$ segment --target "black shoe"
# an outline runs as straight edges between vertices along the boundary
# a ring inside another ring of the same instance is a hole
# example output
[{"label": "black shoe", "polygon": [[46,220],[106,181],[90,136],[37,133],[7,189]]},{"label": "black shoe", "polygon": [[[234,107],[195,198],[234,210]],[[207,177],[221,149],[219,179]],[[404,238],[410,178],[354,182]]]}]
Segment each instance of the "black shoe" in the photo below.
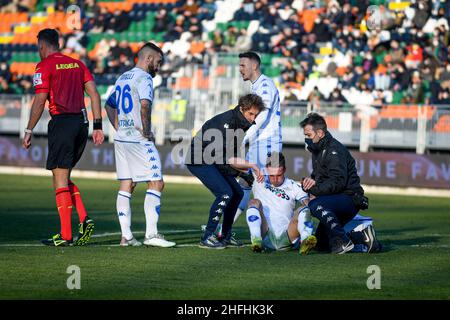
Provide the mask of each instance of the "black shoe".
[{"label": "black shoe", "polygon": [[200,248],[209,249],[225,249],[226,247],[227,246],[217,239],[217,237],[213,234],[212,234],[205,239],[200,241],[199,246]]},{"label": "black shoe", "polygon": [[94,221],[87,216],[86,217],[84,221],[84,222],[79,224],[79,232],[78,237],[75,243],[76,246],[82,246],[89,242],[91,236],[94,229]]},{"label": "black shoe", "polygon": [[372,248],[372,251],[368,252],[371,253],[378,253],[382,251],[382,247],[383,247],[381,243],[377,240],[376,239]]},{"label": "black shoe", "polygon": [[242,242],[235,237],[235,233],[234,232],[228,237],[224,237],[220,238],[220,241],[226,246],[240,247],[244,244]]},{"label": "black shoe", "polygon": [[379,248],[379,243],[376,239],[375,231],[372,225],[368,225],[366,228],[361,231],[363,235],[363,239],[364,243],[367,247],[367,252],[370,253],[376,252],[375,250]]},{"label": "black shoe", "polygon": [[332,240],[331,253],[338,254],[343,254],[349,251],[350,251],[354,248],[354,244],[353,243],[350,239],[344,240],[340,238],[335,238]]},{"label": "black shoe", "polygon": [[60,234],[57,234],[52,237],[53,238],[43,240],[41,241],[44,245],[51,246],[59,247],[66,246],[72,246],[73,244],[73,243],[72,239],[68,240],[63,239]]}]

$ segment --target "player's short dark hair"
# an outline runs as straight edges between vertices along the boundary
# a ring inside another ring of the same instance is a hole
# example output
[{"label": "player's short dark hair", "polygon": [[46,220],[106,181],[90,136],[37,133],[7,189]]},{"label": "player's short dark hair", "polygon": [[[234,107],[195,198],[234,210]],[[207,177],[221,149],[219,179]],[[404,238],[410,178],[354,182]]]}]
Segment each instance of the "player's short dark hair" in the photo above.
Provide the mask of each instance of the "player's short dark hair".
[{"label": "player's short dark hair", "polygon": [[239,54],[239,58],[247,58],[251,60],[256,62],[258,65],[259,67],[261,64],[261,59],[259,55],[255,52],[251,51],[249,51]]},{"label": "player's short dark hair", "polygon": [[286,160],[284,155],[280,152],[272,152],[266,161],[266,167],[272,167],[277,168],[281,167],[286,168]]},{"label": "player's short dark hair", "polygon": [[300,127],[303,128],[307,125],[311,125],[312,126],[314,131],[321,129],[322,131],[327,132],[327,125],[325,119],[320,115],[316,113],[309,113],[305,119],[300,122]]},{"label": "player's short dark hair", "polygon": [[263,110],[264,106],[264,103],[261,97],[255,94],[248,94],[244,96],[242,96],[239,100],[238,105],[241,109],[243,112],[249,110],[254,107],[258,109],[259,111]]},{"label": "player's short dark hair", "polygon": [[148,42],[142,46],[139,50],[137,54],[138,58],[144,50],[149,49],[154,51],[160,54],[163,60],[164,58],[164,54],[161,48],[155,44],[151,42]]},{"label": "player's short dark hair", "polygon": [[58,32],[54,29],[47,28],[40,31],[37,36],[38,40],[38,41],[42,41],[44,42],[48,45],[56,49],[59,49],[59,36]]}]

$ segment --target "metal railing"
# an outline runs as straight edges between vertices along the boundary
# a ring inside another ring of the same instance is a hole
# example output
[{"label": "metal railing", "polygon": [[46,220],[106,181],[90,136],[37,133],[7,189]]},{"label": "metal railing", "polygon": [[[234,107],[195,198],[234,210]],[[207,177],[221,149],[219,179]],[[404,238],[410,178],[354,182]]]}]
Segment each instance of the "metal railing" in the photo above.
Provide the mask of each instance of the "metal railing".
[{"label": "metal railing", "polygon": [[[346,108],[322,104],[318,112],[325,117],[330,131],[337,139],[347,146],[358,147],[360,151],[366,152],[373,148],[396,149],[411,149],[422,155],[427,150],[450,150],[450,105],[432,106],[389,106],[390,113],[386,113],[386,106],[368,106],[364,109],[354,107]],[[158,144],[162,144],[171,138],[172,133],[178,129],[184,129],[187,135],[194,135],[204,122],[216,114],[224,111],[235,105],[234,94],[226,90],[218,91],[214,95],[206,91],[187,99],[186,110],[182,117],[176,115],[172,103],[173,98],[166,93],[157,96],[152,115],[153,128]],[[32,96],[0,95],[0,134],[22,134],[28,120],[32,100]],[[281,109],[283,144],[303,144],[304,140],[299,124],[314,107],[306,102],[282,103]],[[47,134],[48,111],[44,111],[41,119],[34,130],[36,134]],[[114,132],[104,114],[104,131],[106,136],[112,137]],[[409,108],[416,111],[401,114]]]}]

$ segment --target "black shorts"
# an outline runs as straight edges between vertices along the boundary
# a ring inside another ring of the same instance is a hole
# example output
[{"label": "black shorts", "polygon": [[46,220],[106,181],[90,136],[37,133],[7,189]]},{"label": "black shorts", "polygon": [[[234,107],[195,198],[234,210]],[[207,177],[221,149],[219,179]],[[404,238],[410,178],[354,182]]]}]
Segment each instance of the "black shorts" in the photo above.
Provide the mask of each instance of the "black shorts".
[{"label": "black shorts", "polygon": [[89,125],[85,120],[82,114],[63,114],[52,117],[48,124],[48,154],[46,168],[50,170],[58,168],[70,169],[74,167],[81,157],[85,148],[88,137],[88,127]]}]

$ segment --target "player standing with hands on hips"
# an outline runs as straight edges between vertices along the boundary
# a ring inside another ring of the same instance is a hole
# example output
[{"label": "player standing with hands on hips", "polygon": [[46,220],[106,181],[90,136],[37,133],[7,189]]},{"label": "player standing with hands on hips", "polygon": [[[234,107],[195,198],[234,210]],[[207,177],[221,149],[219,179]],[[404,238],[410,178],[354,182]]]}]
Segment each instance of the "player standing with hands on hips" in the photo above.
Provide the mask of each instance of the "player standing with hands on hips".
[{"label": "player standing with hands on hips", "polygon": [[168,247],[176,246],[174,242],[167,241],[157,230],[157,225],[160,213],[161,201],[161,194],[164,187],[160,157],[154,143],[154,138],[151,129],[151,113],[154,97],[152,77],[156,75],[163,61],[163,51],[157,46],[149,41],[137,53],[138,60],[135,67],[121,75],[115,84],[114,90],[106,102],[106,110],[111,123],[117,131],[114,140],[117,176],[120,186],[116,202],[119,221],[122,233],[121,246],[140,246],[142,243],[135,239],[131,231],[131,196],[135,187],[138,182],[147,182],[147,188],[144,205],[144,209],[146,221],[146,230],[144,244],[149,246]]},{"label": "player standing with hands on hips", "polygon": [[79,235],[74,245],[83,245],[88,242],[92,233],[94,226],[93,220],[88,217],[78,188],[70,179],[71,171],[82,156],[88,137],[88,130],[89,124],[84,103],[84,91],[88,94],[91,100],[92,111],[94,120],[93,141],[95,145],[100,145],[104,139],[102,128],[100,98],[91,74],[82,62],[59,53],[59,35],[55,29],[45,29],[38,32],[38,46],[41,62],[37,64],[33,80],[36,94],[31,109],[30,118],[26,128],[22,146],[27,150],[31,145],[32,131],[40,119],[45,106],[46,100],[49,100],[49,110],[51,118],[48,124],[48,154],[46,168],[52,171],[56,200],[61,226],[61,232],[49,239],[41,241],[46,245],[53,246],[65,246],[73,244],[71,220],[72,209],[74,205],[79,215]]}]

